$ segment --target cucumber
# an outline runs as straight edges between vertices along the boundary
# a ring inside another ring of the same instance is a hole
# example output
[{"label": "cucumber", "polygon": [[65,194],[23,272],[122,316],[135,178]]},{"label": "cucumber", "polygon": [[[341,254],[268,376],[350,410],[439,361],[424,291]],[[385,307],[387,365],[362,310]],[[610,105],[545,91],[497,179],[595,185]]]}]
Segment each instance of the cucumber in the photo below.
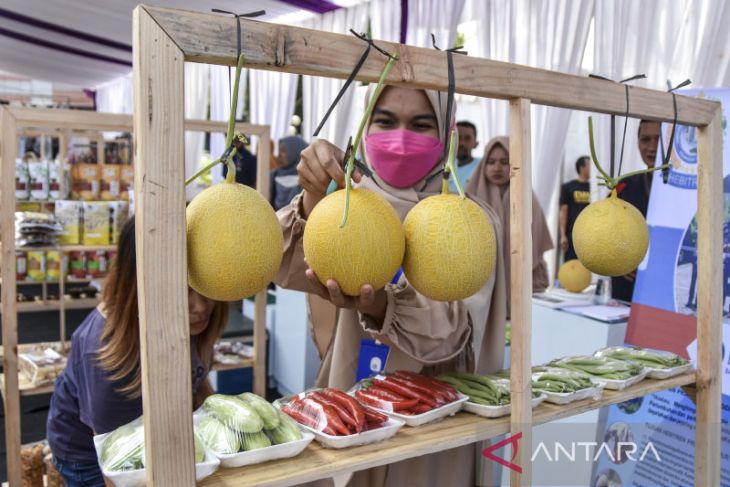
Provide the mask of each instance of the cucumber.
[{"label": "cucumber", "polygon": [[278,427],[277,428],[264,430],[275,445],[301,440],[302,436],[300,429],[296,426],[295,422],[285,414],[277,410],[280,420]]},{"label": "cucumber", "polygon": [[247,451],[264,448],[268,447],[272,445],[271,441],[266,435],[263,431],[260,431],[256,433],[243,433],[241,441],[242,445],[244,451]]},{"label": "cucumber", "polygon": [[208,397],[203,404],[203,409],[235,432],[251,434],[261,432],[264,426],[261,418],[255,410],[250,406],[236,397],[217,394]]},{"label": "cucumber", "polygon": [[269,430],[277,428],[279,425],[280,421],[278,412],[276,408],[266,400],[255,394],[247,392],[239,395],[237,397],[253,408],[263,421],[264,428]]},{"label": "cucumber", "polygon": [[217,454],[228,454],[237,453],[240,449],[240,443],[239,436],[221,422],[212,416],[205,416],[196,427],[196,432],[206,446],[211,450]]}]

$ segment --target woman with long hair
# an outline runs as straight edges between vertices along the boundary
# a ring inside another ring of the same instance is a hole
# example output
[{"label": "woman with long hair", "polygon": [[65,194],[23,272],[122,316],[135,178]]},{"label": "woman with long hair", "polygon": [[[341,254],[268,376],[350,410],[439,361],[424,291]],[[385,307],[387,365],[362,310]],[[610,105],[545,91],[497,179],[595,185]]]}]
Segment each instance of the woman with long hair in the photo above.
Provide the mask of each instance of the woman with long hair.
[{"label": "woman with long hair", "polygon": [[[67,486],[104,486],[104,481],[97,460],[92,439],[95,434],[107,433],[139,417],[142,413],[139,328],[134,219],[130,219],[121,232],[117,257],[104,284],[101,304],[87,316],[71,338],[71,351],[65,370],[57,380],[51,401],[47,425],[47,434],[55,465]],[[191,344],[192,386],[194,407],[198,407],[206,397],[214,391],[206,378],[211,366],[214,345],[226,326],[228,314],[228,303],[211,301],[189,288],[188,298]]]}]

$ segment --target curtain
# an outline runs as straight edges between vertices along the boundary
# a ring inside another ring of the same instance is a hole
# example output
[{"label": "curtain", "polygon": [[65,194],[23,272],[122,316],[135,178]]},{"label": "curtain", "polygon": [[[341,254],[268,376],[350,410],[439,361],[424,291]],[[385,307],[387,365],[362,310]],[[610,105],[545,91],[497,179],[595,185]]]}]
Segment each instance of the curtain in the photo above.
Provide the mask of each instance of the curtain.
[{"label": "curtain", "polygon": [[115,79],[96,87],[96,108],[98,112],[112,113],[133,114],[132,97],[133,84],[132,81],[132,73]]},{"label": "curtain", "polygon": [[[185,119],[205,119],[208,110],[209,76],[209,65],[194,63],[184,63],[184,73]],[[192,176],[199,167],[203,150],[205,134],[201,132],[185,132],[185,178]],[[189,201],[199,192],[204,189],[194,182],[186,187],[186,197]]]},{"label": "curtain", "polygon": [[447,3],[435,0],[408,0],[407,29],[406,44],[424,47],[429,47],[433,46],[431,34],[435,36],[438,47],[443,49],[452,47],[456,38],[458,24],[461,18],[465,0],[453,0]]},{"label": "curtain", "polygon": [[369,16],[372,35],[373,39],[377,39],[392,42],[400,42],[401,20],[401,0],[370,0],[369,4],[370,10]]},{"label": "curtain", "polygon": [[[224,66],[210,65],[210,120],[217,121],[228,121],[231,105],[231,94],[234,82],[235,68]],[[212,159],[218,158],[225,151],[225,133],[212,133],[210,137],[210,155]],[[237,102],[237,119],[241,119],[244,112],[244,97],[247,87],[247,70],[243,69],[239,84],[239,98]],[[222,166],[217,166],[212,171],[213,182],[222,182]]]},{"label": "curtain", "polygon": [[[307,141],[311,141],[313,133],[319,123],[337,94],[344,84],[344,80],[332,79],[321,77],[303,76],[302,81],[303,112],[302,135]],[[334,109],[320,133],[319,137],[327,140],[340,147],[346,147],[348,136],[355,133],[358,120],[353,114],[361,111],[361,107],[356,105],[358,98],[355,93],[360,82],[353,82]],[[367,28],[369,4],[361,4],[347,9],[339,9],[316,17],[303,23],[304,27],[325,31],[343,34],[349,34],[349,28],[359,32],[365,32]],[[372,50],[370,55],[380,55]]]},{"label": "curtain", "polygon": [[[249,75],[249,81],[250,119],[253,124],[270,125],[271,139],[274,143],[274,150],[278,155],[278,140],[287,135],[294,112],[298,79],[298,75],[293,74],[259,70],[250,70]],[[255,139],[252,144],[252,150],[255,154]],[[267,165],[269,161],[258,161]]]}]

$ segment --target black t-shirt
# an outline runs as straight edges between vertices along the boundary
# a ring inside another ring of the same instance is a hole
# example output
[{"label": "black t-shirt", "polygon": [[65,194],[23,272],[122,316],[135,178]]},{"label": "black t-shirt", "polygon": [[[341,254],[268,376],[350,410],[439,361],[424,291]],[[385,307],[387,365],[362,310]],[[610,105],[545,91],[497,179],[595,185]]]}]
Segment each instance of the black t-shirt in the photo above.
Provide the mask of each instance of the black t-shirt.
[{"label": "black t-shirt", "polygon": [[619,182],[616,188],[617,196],[621,199],[633,205],[646,217],[651,189],[652,174],[637,174]]},{"label": "black t-shirt", "polygon": [[576,219],[581,211],[590,204],[590,184],[587,182],[581,182],[578,180],[572,180],[562,185],[560,197],[560,205],[568,205],[567,232],[568,240],[572,240],[572,229]]}]

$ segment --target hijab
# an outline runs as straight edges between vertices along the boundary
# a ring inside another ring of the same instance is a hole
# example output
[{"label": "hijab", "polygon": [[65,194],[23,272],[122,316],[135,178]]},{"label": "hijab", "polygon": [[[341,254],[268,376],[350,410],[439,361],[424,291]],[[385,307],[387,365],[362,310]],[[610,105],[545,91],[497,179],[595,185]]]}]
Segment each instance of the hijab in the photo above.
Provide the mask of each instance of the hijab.
[{"label": "hijab", "polygon": [[300,159],[301,152],[307,147],[307,144],[301,136],[289,136],[280,139],[279,143],[285,147],[287,154],[287,159],[284,166],[273,171],[271,177],[271,183],[270,194],[271,202],[275,210],[277,210],[289,204],[295,195],[299,193],[302,189],[299,185],[298,176],[296,166]]}]

